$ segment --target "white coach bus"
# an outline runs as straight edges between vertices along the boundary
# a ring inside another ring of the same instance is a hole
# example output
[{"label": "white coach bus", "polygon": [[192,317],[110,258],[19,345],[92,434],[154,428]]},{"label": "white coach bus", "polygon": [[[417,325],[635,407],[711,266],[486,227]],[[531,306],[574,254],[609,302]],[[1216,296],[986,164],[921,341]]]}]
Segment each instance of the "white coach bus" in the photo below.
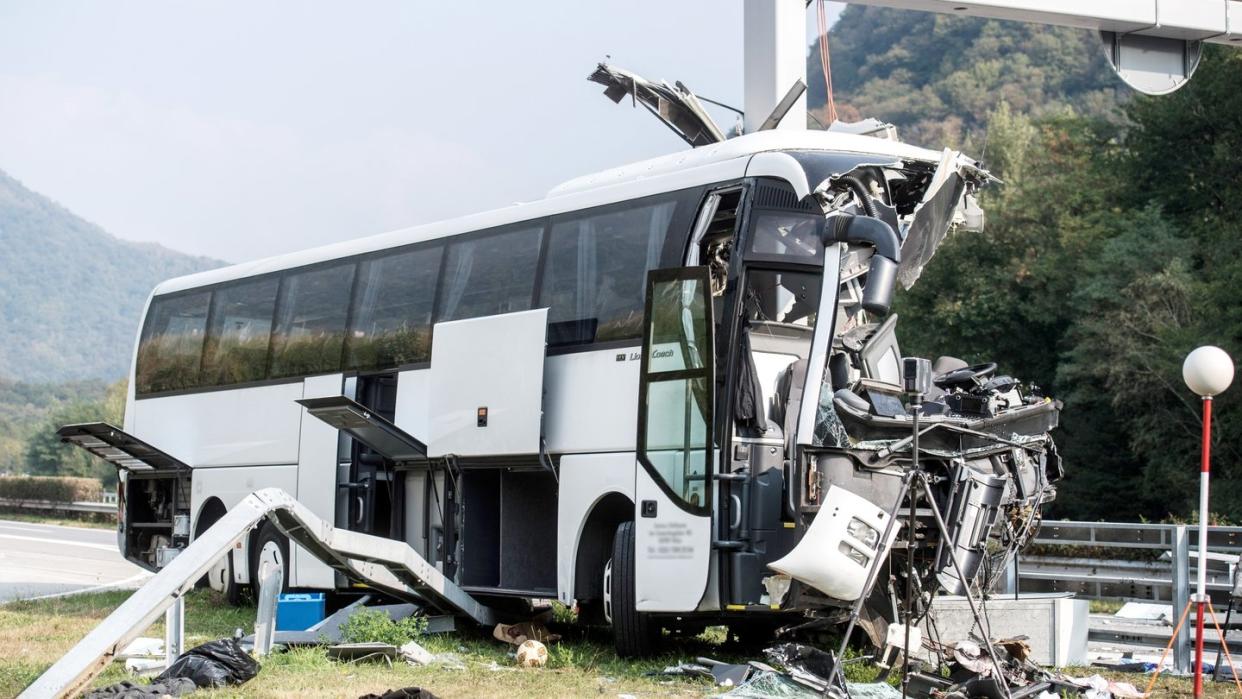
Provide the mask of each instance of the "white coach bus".
[{"label": "white coach bus", "polygon": [[[775,129],[569,181],[536,202],[172,279],[153,290],[138,337],[123,430],[103,425],[67,426],[65,440],[121,450],[120,541],[125,557],[153,570],[257,488],[279,487],[336,526],[406,542],[460,587],[490,606],[518,599],[556,598],[612,625],[622,654],[646,653],[662,628],[723,622],[742,632],[769,630],[782,623],[839,623],[843,608],[861,595],[866,568],[887,546],[878,536],[909,461],[910,420],[898,384],[899,349],[889,308],[894,286],[911,283],[988,176],[967,158],[871,137]],[[1018,384],[987,366],[940,358],[935,393],[925,408],[927,456],[955,534],[952,543],[920,531],[924,574],[958,586],[940,553],[958,550],[975,576],[990,536],[1011,547],[1026,538],[1021,519],[1051,496],[1059,462],[1046,432],[1056,423],[1057,403],[1019,393]],[[262,525],[211,573],[211,584],[235,597],[264,557],[281,564],[291,588],[335,590],[349,583],[268,524]],[[817,540],[810,572],[793,560],[812,523],[833,531]],[[889,593],[879,593],[875,614],[890,617]]]}]

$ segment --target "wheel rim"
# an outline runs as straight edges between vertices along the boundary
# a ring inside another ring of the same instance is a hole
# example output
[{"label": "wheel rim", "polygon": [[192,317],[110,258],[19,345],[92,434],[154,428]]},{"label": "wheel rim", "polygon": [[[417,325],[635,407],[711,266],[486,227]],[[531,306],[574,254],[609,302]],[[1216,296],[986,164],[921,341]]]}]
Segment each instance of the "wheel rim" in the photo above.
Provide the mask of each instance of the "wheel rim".
[{"label": "wheel rim", "polygon": [[257,569],[258,579],[255,584],[259,586],[264,578],[264,573],[266,568],[273,567],[281,572],[282,580],[281,588],[283,585],[283,577],[286,573],[286,569],[283,561],[283,551],[278,542],[269,540],[264,543],[259,553]]},{"label": "wheel rim", "polygon": [[612,610],[612,559],[609,559],[605,565],[603,575],[603,609],[605,620],[609,625],[613,622]]},{"label": "wheel rim", "polygon": [[225,592],[231,577],[231,572],[230,559],[231,553],[227,553],[216,561],[208,571],[207,576],[209,588],[220,593]]}]

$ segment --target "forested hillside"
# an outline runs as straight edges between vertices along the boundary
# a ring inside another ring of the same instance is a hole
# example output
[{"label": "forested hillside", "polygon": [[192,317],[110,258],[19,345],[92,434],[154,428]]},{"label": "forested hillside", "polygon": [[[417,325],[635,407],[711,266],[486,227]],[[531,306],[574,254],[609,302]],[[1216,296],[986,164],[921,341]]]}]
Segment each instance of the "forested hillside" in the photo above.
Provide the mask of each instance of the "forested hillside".
[{"label": "forested hillside", "polygon": [[158,281],[223,264],[207,258],[192,257],[155,245],[121,241],[0,171],[0,377],[25,382],[45,382],[92,379],[114,381],[125,375],[145,298]]},{"label": "forested hillside", "polygon": [[[1113,75],[1095,36],[1082,30],[854,5],[847,7],[829,35],[834,93],[841,118],[849,122],[862,117],[882,118],[900,126],[901,140],[929,147],[971,147],[977,154],[984,146],[983,130],[989,113],[1003,102],[1019,113],[1034,117],[1061,113],[1069,107],[1081,116],[1115,117],[1117,101],[1129,92]],[[808,99],[813,108],[824,106],[826,89],[817,51],[808,62]]]},{"label": "forested hillside", "polygon": [[[904,354],[926,356],[953,354],[974,361],[991,360],[1066,402],[1057,436],[1070,473],[1053,514],[1077,518],[1121,520],[1191,516],[1195,508],[1200,403],[1181,382],[1180,366],[1186,352],[1201,344],[1217,344],[1238,358],[1242,350],[1242,214],[1237,206],[1242,188],[1242,53],[1211,45],[1194,80],[1173,95],[1151,98],[1134,96],[1110,75],[1090,34],[916,13],[850,7],[833,30],[831,45],[838,110],[844,118],[875,117],[896,123],[902,136],[929,146],[964,145],[979,155],[986,143],[985,164],[1005,180],[981,198],[989,219],[985,233],[952,235],[914,288],[896,301]],[[1214,511],[1235,522],[1242,520],[1242,385],[1216,399]]]}]

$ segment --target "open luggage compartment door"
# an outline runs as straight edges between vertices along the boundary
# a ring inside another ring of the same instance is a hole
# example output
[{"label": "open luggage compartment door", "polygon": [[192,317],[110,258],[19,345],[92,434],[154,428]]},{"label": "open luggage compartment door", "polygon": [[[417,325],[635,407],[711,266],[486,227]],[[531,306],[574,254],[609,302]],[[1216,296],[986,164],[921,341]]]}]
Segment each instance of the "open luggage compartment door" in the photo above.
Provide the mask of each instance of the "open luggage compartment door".
[{"label": "open luggage compartment door", "polygon": [[295,401],[307,408],[309,414],[346,433],[394,462],[405,462],[423,459],[427,457],[427,446],[421,441],[398,427],[386,419],[346,396],[338,396],[304,399]]},{"label": "open luggage compartment door", "polygon": [[190,469],[187,464],[106,422],[64,425],[56,432],[61,441],[75,445],[108,462],[120,470],[135,472],[184,472]]},{"label": "open luggage compartment door", "polygon": [[430,374],[428,455],[433,458],[445,456],[479,457],[539,454],[541,449],[543,385],[547,330],[547,307],[532,310],[437,323],[434,327]]}]

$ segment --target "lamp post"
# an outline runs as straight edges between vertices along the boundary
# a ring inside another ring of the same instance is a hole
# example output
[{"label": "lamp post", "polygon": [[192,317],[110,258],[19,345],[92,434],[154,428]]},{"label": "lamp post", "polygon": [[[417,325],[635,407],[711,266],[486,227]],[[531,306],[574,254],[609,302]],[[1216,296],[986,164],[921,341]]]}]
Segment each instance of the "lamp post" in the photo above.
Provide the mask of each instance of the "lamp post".
[{"label": "lamp post", "polygon": [[1211,416],[1212,398],[1228,388],[1234,376],[1234,365],[1228,354],[1220,348],[1213,346],[1202,346],[1192,351],[1185,360],[1183,367],[1183,378],[1188,387],[1202,398],[1203,410],[1200,491],[1199,496],[1199,523],[1197,589],[1194,600],[1196,604],[1196,629],[1194,675],[1194,697],[1198,698],[1203,696],[1203,661],[1206,583],[1208,526]]}]

